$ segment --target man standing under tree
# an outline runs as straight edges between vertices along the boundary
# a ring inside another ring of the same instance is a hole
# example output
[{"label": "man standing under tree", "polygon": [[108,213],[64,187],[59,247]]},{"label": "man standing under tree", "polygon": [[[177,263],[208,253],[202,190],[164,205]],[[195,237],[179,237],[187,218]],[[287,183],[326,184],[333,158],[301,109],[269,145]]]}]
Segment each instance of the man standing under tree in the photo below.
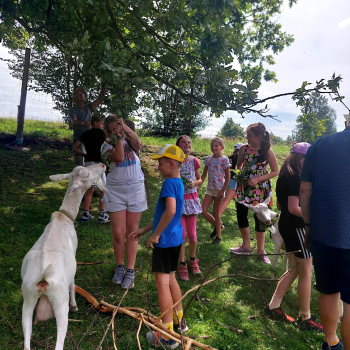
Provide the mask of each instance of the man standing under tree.
[{"label": "man standing under tree", "polygon": [[[103,101],[103,97],[105,93],[104,88],[106,84],[102,84],[101,90],[97,98],[94,102],[90,103],[85,103],[85,96],[86,92],[83,87],[79,87],[73,92],[73,96],[74,106],[68,109],[68,115],[69,123],[73,129],[73,144],[76,144],[80,137],[83,132],[89,130],[91,126],[91,119],[92,113]],[[74,154],[74,161],[76,166],[80,165],[84,167],[84,157]],[[79,150],[85,153],[83,149]]]},{"label": "man standing under tree", "polygon": [[[350,169],[350,130],[348,126],[344,131],[326,136],[317,141],[309,148],[305,159],[301,176],[300,199],[300,205],[305,226],[305,246],[312,251],[317,288],[320,293],[319,298],[319,312],[325,336],[325,340],[322,346],[322,350],[350,350],[350,214],[350,183],[349,179]],[[339,316],[339,297],[343,301],[344,311],[341,321],[341,333],[342,339],[338,338],[336,333]]]}]

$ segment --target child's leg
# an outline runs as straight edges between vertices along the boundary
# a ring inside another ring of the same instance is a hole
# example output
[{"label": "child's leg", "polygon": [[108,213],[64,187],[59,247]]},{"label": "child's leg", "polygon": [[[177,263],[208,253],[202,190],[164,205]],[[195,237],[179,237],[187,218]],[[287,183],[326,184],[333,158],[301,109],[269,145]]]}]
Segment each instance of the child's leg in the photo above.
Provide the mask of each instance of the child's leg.
[{"label": "child's leg", "polygon": [[205,195],[202,205],[202,216],[210,223],[214,226],[215,226],[215,220],[213,216],[208,212],[208,210],[210,206],[213,201],[214,197],[213,197],[206,194]]},{"label": "child's leg", "polygon": [[235,193],[235,190],[231,189],[227,189],[229,190],[226,190],[224,199],[223,200],[220,209],[220,217],[221,217],[233,197]]},{"label": "child's leg", "polygon": [[104,196],[104,191],[101,191],[100,194],[99,199],[100,211],[104,211],[104,202],[102,200]]},{"label": "child's leg", "polygon": [[307,319],[311,317],[310,312],[310,302],[311,288],[312,266],[312,258],[307,258],[303,259],[298,259],[299,261],[297,268],[299,275],[298,286],[297,290],[299,302],[300,310],[300,314],[303,319]]},{"label": "child's leg", "polygon": [[196,254],[197,240],[196,231],[197,215],[190,215],[186,217],[187,224],[187,228],[189,243],[190,258],[194,259]]},{"label": "child's leg", "polygon": [[112,233],[113,237],[113,245],[114,253],[117,265],[124,265],[124,251],[126,231],[126,210],[115,212],[110,212],[109,214],[111,222]]},{"label": "child's leg", "polygon": [[220,209],[222,202],[223,198],[221,197],[214,197],[213,214],[215,222],[216,234],[217,237],[221,239],[221,224],[220,213]]},{"label": "child's leg", "polygon": [[86,191],[85,196],[84,207],[84,211],[89,211],[89,209],[91,201],[92,195],[94,191],[94,187],[91,187]]},{"label": "child's leg", "polygon": [[265,232],[259,232],[255,231],[255,233],[257,244],[257,253],[260,254],[264,252],[265,236]]},{"label": "child's leg", "polygon": [[[174,303],[172,296],[172,293],[170,287],[170,274],[155,272],[155,282],[158,294],[158,299],[159,303],[160,313],[162,313],[171,307]],[[169,323],[173,321],[173,312],[171,308],[162,318],[163,323]],[[173,277],[176,281],[174,273],[172,271]],[[173,293],[177,294],[176,293],[175,288]],[[181,296],[181,290],[180,293]]]},{"label": "child's leg", "polygon": [[187,229],[187,224],[186,220],[187,216],[186,215],[182,215],[181,219],[181,223],[183,228],[183,239],[184,243],[183,243],[181,248],[180,253],[179,259],[180,263],[184,263],[185,261],[185,245],[186,239],[187,233],[186,235]]},{"label": "child's leg", "polygon": [[[279,307],[283,298],[295,280],[298,276],[298,269],[294,268],[280,280],[277,286],[273,296],[269,305],[269,309],[274,309]],[[290,254],[288,255],[289,263],[289,267],[292,267],[296,265],[297,261],[297,259],[294,254]],[[310,281],[310,285],[311,287],[311,283]]]},{"label": "child's leg", "polygon": [[243,247],[246,249],[250,249],[250,230],[248,218],[248,208],[243,205],[244,204],[237,203],[237,219],[239,227],[240,232],[242,236],[243,242]]},{"label": "child's leg", "polygon": [[126,211],[126,245],[127,265],[127,269],[134,269],[136,258],[137,253],[138,241],[133,240],[128,237],[131,232],[136,231],[138,230],[141,217],[142,213],[133,213]]}]

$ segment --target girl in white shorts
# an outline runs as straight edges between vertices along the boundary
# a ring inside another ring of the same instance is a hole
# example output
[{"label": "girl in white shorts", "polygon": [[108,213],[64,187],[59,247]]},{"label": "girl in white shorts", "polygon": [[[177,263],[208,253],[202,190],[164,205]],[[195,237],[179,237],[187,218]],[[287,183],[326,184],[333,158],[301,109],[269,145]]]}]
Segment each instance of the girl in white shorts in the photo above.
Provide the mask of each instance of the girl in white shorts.
[{"label": "girl in white shorts", "polygon": [[[136,258],[138,242],[133,240],[128,237],[131,232],[138,230],[142,212],[147,209],[146,195],[144,185],[144,175],[141,169],[141,164],[138,155],[135,153],[140,150],[142,146],[140,140],[135,132],[135,128],[132,122],[128,120],[124,122],[122,118],[119,119],[114,115],[105,119],[105,128],[108,134],[112,133],[116,133],[117,139],[114,150],[111,145],[104,146],[104,152],[112,149],[109,158],[111,162],[106,184],[107,190],[103,200],[105,204],[105,210],[109,212],[111,222],[113,238],[113,246],[117,266],[113,279],[113,283],[120,284],[123,289],[134,287],[134,267]],[[124,248],[126,245],[126,250],[127,264],[126,269],[124,263]]]}]

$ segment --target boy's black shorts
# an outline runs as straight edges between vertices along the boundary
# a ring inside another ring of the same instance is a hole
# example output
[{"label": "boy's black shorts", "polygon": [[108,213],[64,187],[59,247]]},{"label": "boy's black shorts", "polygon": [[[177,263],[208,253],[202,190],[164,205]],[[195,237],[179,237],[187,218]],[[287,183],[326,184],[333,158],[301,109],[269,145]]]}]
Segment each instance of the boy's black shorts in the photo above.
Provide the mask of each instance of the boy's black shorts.
[{"label": "boy's black shorts", "polygon": [[182,244],[178,245],[180,246],[166,248],[154,247],[153,251],[152,260],[152,272],[157,272],[169,274],[172,272],[177,270],[179,256]]},{"label": "boy's black shorts", "polygon": [[349,304],[350,304],[350,249],[343,249],[329,246],[311,239],[310,240],[312,251],[316,281],[317,290],[324,294],[334,294],[340,292],[340,296],[341,300]]}]

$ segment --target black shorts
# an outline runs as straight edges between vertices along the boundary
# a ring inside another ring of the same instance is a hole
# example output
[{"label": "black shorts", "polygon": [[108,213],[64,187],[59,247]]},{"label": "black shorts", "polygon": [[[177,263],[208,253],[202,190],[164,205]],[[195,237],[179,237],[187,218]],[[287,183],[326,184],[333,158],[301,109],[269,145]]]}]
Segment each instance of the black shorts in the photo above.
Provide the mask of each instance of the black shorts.
[{"label": "black shorts", "polygon": [[177,270],[179,256],[182,244],[178,245],[180,246],[166,248],[154,247],[153,251],[152,260],[152,272],[157,272],[169,274],[172,272]]},{"label": "black shorts", "polygon": [[[237,202],[236,201],[237,215],[237,220],[239,228],[245,228],[249,227],[248,214],[248,207],[244,206],[244,205]],[[258,219],[256,215],[254,214],[255,227],[255,231],[258,232],[265,232],[266,228],[266,225]]]},{"label": "black shorts", "polygon": [[341,300],[350,305],[350,249],[344,249],[332,247],[314,240],[310,239],[312,250],[316,283],[318,291],[324,294],[334,294],[340,292]]},{"label": "black shorts", "polygon": [[296,257],[303,259],[310,258],[312,257],[311,253],[307,250],[304,244],[305,232],[304,228],[296,228],[292,226],[288,225],[282,225],[279,221],[279,230],[284,242],[287,253],[294,252],[300,250],[298,253],[294,253]]}]

